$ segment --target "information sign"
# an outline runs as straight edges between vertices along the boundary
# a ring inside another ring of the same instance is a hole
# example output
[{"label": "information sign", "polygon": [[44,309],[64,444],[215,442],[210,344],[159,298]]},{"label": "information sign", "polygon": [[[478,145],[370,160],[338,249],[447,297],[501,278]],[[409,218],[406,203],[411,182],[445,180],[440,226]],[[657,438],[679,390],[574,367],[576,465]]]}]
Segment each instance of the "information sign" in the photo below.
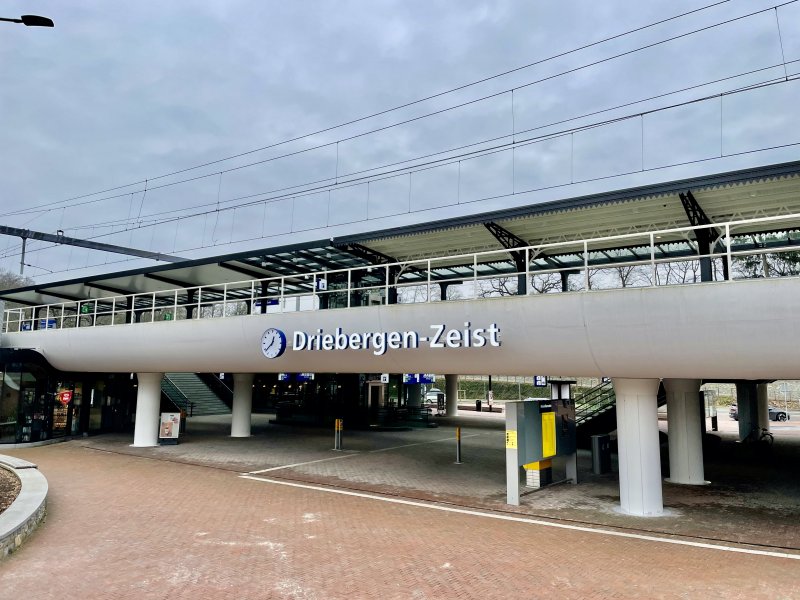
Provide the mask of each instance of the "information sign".
[{"label": "information sign", "polygon": [[506,449],[517,449],[517,430],[506,430]]},{"label": "information sign", "polygon": [[180,427],[180,413],[160,413],[159,438],[159,442],[163,444],[177,444],[178,442]]}]

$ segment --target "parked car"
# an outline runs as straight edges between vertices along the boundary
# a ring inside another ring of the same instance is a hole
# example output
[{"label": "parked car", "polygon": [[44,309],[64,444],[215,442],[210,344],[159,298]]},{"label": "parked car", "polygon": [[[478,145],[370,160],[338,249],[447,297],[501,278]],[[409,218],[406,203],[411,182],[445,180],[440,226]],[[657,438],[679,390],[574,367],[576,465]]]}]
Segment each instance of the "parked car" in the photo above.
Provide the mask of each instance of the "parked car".
[{"label": "parked car", "polygon": [[778,409],[773,407],[769,407],[769,419],[773,421],[779,421],[784,422],[790,419],[790,416],[788,412],[782,409]]},{"label": "parked car", "polygon": [[426,394],[426,402],[429,403],[436,404],[438,401],[438,394],[444,393],[439,389],[434,387],[429,389]]},{"label": "parked car", "polygon": [[[773,407],[768,407],[768,418],[772,421],[779,421],[784,422],[790,419],[790,414],[786,410]],[[731,419],[738,421],[738,408],[736,404],[731,404],[729,411],[729,415]]]}]

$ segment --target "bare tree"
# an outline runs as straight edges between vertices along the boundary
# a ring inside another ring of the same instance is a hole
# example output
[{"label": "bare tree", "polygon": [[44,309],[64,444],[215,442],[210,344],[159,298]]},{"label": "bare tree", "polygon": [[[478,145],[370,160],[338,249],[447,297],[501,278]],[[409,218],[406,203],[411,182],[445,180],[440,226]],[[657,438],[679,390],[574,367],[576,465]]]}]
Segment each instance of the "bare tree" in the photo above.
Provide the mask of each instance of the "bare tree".
[{"label": "bare tree", "polygon": [[700,275],[699,270],[700,264],[699,260],[681,260],[657,264],[657,283],[661,285],[669,285],[695,283],[699,281]]},{"label": "bare tree", "polygon": [[13,289],[32,285],[35,283],[33,279],[13,273],[7,270],[0,270],[0,290]]},{"label": "bare tree", "polygon": [[535,275],[530,276],[530,288],[534,293],[543,294],[561,291],[562,289],[562,283],[560,274],[556,273],[547,273],[549,274]]},{"label": "bare tree", "polygon": [[[6,290],[29,286],[35,283],[33,279],[20,275],[19,275],[7,270],[0,270],[0,290]],[[5,301],[5,308],[20,308],[22,305],[8,301]]]},{"label": "bare tree", "polygon": [[479,280],[477,284],[477,296],[483,298],[516,295],[518,290],[517,277],[497,277],[499,278],[483,279]]}]

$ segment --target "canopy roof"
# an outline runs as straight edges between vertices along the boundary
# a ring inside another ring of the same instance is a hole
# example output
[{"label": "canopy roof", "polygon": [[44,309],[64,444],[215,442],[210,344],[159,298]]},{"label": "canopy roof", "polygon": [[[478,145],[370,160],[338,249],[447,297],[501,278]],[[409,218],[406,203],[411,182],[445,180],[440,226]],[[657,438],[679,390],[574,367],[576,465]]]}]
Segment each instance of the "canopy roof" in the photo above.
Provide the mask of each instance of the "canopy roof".
[{"label": "canopy roof", "polygon": [[[238,281],[359,267],[492,250],[503,250],[504,246],[485,224],[492,224],[530,245],[569,241],[689,226],[689,221],[678,194],[690,191],[712,223],[769,216],[800,214],[800,161],[544,203],[338,238],[235,253],[126,271],[115,272],[0,291],[0,299],[25,305],[37,305],[223,284]],[[483,272],[514,272],[511,256],[504,260],[498,253],[478,268]],[[578,265],[576,257],[568,247],[562,253],[549,255],[542,268]],[[451,279],[461,271],[472,274],[455,259],[452,264],[440,263],[432,279]],[[624,260],[626,253],[632,258],[639,256],[635,247],[620,248],[610,241],[608,257]],[[764,224],[737,227],[736,235],[764,233]],[[800,230],[799,221],[781,221],[780,231]],[[662,248],[664,257],[671,252],[668,239]],[[685,245],[674,248],[677,254],[686,253]],[[406,282],[414,274],[406,273]]]}]

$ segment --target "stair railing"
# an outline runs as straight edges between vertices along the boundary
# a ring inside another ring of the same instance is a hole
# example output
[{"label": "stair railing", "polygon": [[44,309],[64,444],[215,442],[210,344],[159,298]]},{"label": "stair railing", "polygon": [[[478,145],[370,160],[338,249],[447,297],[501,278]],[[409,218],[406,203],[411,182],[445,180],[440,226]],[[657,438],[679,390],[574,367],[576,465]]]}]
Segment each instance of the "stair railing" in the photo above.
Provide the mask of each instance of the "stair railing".
[{"label": "stair railing", "polygon": [[610,409],[614,404],[616,399],[612,383],[610,382],[605,382],[594,387],[575,399],[576,411],[576,424],[581,424]]},{"label": "stair railing", "polygon": [[162,381],[162,389],[170,400],[181,410],[186,412],[187,416],[192,416],[194,405],[188,398],[166,374]]}]

